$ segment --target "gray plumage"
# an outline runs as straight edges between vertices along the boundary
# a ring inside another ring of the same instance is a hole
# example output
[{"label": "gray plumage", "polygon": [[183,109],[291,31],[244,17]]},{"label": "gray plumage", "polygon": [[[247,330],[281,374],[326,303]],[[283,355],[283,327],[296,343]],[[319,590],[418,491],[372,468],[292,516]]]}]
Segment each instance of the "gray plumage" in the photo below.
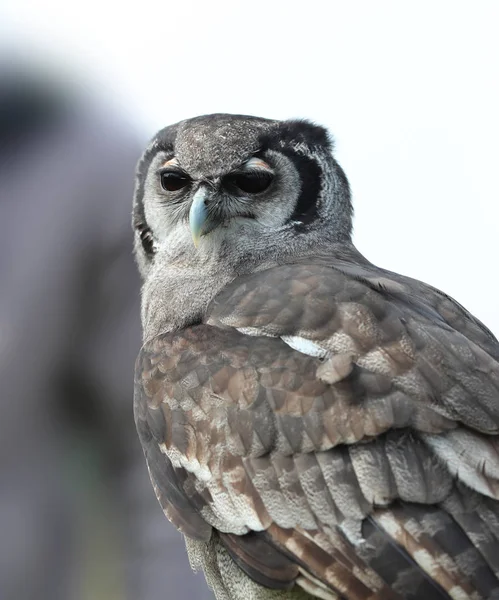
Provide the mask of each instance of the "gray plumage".
[{"label": "gray plumage", "polygon": [[167,517],[185,534],[192,565],[203,570],[217,598],[238,600],[312,597],[332,599],[499,598],[499,344],[490,331],[451,298],[420,282],[373,266],[351,243],[352,210],[347,179],[332,155],[332,144],[324,129],[304,121],[274,121],[234,115],[212,115],[192,119],[164,129],[155,137],[139,164],[134,210],[135,250],[144,282],[142,294],[143,345],[136,368],[135,418],[155,491]]}]

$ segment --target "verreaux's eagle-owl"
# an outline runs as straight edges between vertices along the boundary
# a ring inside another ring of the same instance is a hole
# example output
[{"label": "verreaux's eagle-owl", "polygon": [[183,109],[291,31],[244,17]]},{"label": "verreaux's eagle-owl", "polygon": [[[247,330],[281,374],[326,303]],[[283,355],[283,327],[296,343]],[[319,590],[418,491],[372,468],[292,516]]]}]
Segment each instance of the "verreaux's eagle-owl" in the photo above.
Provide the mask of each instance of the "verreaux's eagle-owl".
[{"label": "verreaux's eagle-owl", "polygon": [[184,533],[192,565],[202,568],[218,599],[243,600],[307,598],[362,600],[499,598],[499,343],[489,330],[454,300],[431,286],[374,266],[351,244],[352,210],[348,181],[334,157],[327,131],[307,121],[280,121],[221,114],[194,118],[163,129],[155,137],[139,163],[134,210],[135,248],[143,279],[142,308],[144,343],[136,365],[135,419],[156,494],[168,518]]}]

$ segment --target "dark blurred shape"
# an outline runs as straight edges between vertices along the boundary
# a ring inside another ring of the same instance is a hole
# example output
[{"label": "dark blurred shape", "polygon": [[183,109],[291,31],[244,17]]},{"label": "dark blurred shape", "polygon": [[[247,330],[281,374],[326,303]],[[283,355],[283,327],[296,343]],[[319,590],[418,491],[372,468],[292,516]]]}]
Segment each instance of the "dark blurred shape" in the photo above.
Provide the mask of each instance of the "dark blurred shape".
[{"label": "dark blurred shape", "polygon": [[132,417],[133,364],[140,345],[138,278],[133,260],[130,218],[134,168],[141,146],[130,127],[60,81],[20,64],[0,67],[0,464],[0,599],[5,600],[131,599],[158,600],[173,598],[212,599],[202,576],[191,574],[181,536],[166,522],[151,487]]}]

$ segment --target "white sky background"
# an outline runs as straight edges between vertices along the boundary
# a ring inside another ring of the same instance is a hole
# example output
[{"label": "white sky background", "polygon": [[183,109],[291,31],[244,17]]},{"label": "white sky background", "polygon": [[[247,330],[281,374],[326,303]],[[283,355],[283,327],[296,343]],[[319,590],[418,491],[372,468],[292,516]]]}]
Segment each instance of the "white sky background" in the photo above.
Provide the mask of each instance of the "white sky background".
[{"label": "white sky background", "polygon": [[5,44],[24,46],[36,57],[48,55],[65,69],[68,76],[96,86],[146,138],[163,126],[184,118],[208,112],[246,113],[273,118],[307,117],[329,127],[337,141],[337,156],[351,182],[356,212],[355,241],[360,250],[376,264],[429,282],[455,297],[499,334],[498,282],[499,204],[499,0],[434,0],[250,1],[194,0],[125,2],[2,0],[0,7],[0,37]]}]

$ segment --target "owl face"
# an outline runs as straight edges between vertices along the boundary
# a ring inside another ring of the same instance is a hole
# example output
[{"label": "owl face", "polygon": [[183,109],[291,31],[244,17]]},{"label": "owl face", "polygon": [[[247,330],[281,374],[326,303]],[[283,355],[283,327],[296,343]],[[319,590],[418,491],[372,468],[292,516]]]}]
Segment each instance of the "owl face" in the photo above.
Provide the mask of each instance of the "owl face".
[{"label": "owl face", "polygon": [[[134,215],[137,253],[142,272],[159,256],[164,260],[202,260],[209,256],[240,255],[243,261],[245,252],[267,253],[279,239],[281,245],[289,238],[296,238],[320,229],[331,210],[331,199],[337,197],[340,201],[336,211],[339,215],[342,197],[348,219],[350,215],[348,186],[340,168],[332,157],[330,141],[325,130],[307,122],[284,122],[234,115],[209,115],[188,120],[166,128],[157,134],[139,164]],[[337,235],[349,234],[349,227],[338,220]]]}]

